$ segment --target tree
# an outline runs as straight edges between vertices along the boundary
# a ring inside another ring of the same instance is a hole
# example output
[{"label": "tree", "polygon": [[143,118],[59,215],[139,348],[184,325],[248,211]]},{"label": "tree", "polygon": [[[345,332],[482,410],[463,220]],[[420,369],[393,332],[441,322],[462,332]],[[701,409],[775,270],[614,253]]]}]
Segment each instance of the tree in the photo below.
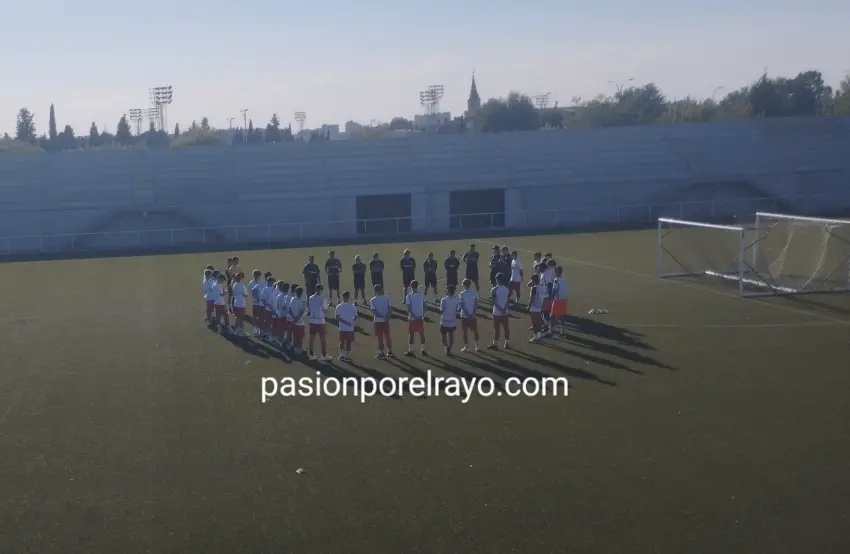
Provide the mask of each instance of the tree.
[{"label": "tree", "polygon": [[284,141],[289,142],[294,141],[294,138],[291,127],[291,123],[288,126],[281,131],[281,140]]},{"label": "tree", "polygon": [[271,118],[270,122],[266,127],[265,137],[265,141],[275,143],[281,142],[282,136],[279,119],[276,113],[274,113]]},{"label": "tree", "polygon": [[201,130],[205,131],[209,131],[210,129],[209,121],[207,117],[203,117],[201,121]]},{"label": "tree", "polygon": [[404,130],[412,130],[414,127],[413,122],[405,118],[401,117],[394,117],[389,124],[390,129],[395,131]]},{"label": "tree", "polygon": [[129,124],[128,123],[126,115],[123,115],[119,120],[116,130],[115,137],[116,141],[122,146],[128,146],[132,145],[134,141]]},{"label": "tree", "polygon": [[510,131],[527,131],[539,129],[541,125],[541,116],[529,97],[517,92],[511,92],[506,99],[490,99],[479,109],[476,115],[476,124],[482,132],[494,133]]},{"label": "tree", "polygon": [[840,115],[850,115],[850,73],[843,80],[836,91],[833,101],[833,113]]},{"label": "tree", "polygon": [[49,129],[48,134],[50,142],[55,142],[57,139],[57,126],[56,121],[54,104],[51,104],[49,111]]},{"label": "tree", "polygon": [[4,133],[3,137],[3,140],[7,141],[12,139],[11,138],[8,134],[9,133]]},{"label": "tree", "polygon": [[180,130],[179,123],[176,123],[174,128],[173,137],[176,138],[180,136]]},{"label": "tree", "polygon": [[73,150],[77,148],[77,142],[73,128],[69,125],[66,125],[62,133],[59,134],[55,140],[50,142],[59,150]]},{"label": "tree", "polygon": [[16,125],[16,139],[22,141],[34,143],[36,139],[36,129],[34,121],[34,115],[26,108],[22,108],[18,113]]},{"label": "tree", "polygon": [[92,148],[96,147],[100,145],[100,135],[96,123],[92,122],[90,127],[89,138],[89,146]]}]

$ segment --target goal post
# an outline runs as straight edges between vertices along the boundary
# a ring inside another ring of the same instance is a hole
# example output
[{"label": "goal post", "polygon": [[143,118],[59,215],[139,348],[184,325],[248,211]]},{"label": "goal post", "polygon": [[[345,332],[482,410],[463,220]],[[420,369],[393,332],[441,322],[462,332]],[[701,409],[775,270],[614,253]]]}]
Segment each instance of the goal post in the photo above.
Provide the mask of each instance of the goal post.
[{"label": "goal post", "polygon": [[745,262],[745,227],[737,225],[724,225],[668,218],[659,218],[657,233],[657,253],[658,275],[662,278],[670,278],[692,276],[705,276],[737,282],[739,294],[745,294]]},{"label": "goal post", "polygon": [[745,221],[730,225],[724,225],[668,218],[658,218],[657,257],[658,275],[663,278],[690,276],[704,276],[733,282],[742,297],[789,295],[850,291],[850,221],[759,212]]}]

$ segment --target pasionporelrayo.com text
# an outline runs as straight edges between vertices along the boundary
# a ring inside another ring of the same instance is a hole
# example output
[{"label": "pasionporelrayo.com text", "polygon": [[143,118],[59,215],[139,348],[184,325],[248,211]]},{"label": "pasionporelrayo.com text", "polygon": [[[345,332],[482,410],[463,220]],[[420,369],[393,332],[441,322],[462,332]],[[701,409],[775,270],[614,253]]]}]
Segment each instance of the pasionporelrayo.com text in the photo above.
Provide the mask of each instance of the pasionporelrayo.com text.
[{"label": "pasionporelrayo.com text", "polygon": [[492,397],[568,397],[568,381],[566,377],[519,378],[510,376],[500,387],[491,377],[478,377],[464,378],[452,376],[436,376],[429,370],[424,377],[383,377],[379,379],[371,377],[345,377],[341,378],[325,376],[317,371],[315,377],[262,377],[261,382],[261,402],[266,403],[277,397],[285,398],[302,397],[357,397],[363,403],[374,397],[443,397],[456,398],[466,405],[473,396]]}]

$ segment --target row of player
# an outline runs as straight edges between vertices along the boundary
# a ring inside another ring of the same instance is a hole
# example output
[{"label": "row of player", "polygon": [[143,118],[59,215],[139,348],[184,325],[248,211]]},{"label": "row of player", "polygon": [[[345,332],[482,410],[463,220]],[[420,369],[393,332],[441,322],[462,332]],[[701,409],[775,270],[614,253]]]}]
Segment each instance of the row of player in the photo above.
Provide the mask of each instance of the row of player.
[{"label": "row of player", "polygon": [[[495,275],[499,273],[509,276],[509,286],[519,300],[524,274],[524,269],[519,259],[517,251],[511,252],[508,247],[494,245],[489,263],[491,287],[496,285]],[[470,244],[468,251],[458,258],[455,250],[451,250],[443,263],[446,285],[459,285],[459,271],[461,264],[465,266],[465,278],[470,279],[476,291],[480,291],[479,267],[480,257],[475,244]],[[366,273],[370,274],[372,287],[384,284],[385,263],[380,258],[379,253],[374,253],[367,266],[359,255],[354,257],[354,262],[351,267],[353,279],[354,301],[360,300],[366,306]],[[324,267],[329,302],[333,302],[335,292],[337,302],[341,301],[340,275],[343,269],[342,261],[337,257],[334,251],[330,251]],[[439,265],[433,253],[429,253],[422,265],[423,278],[420,282],[424,287],[423,291],[427,297],[429,292],[433,291],[435,303],[439,302],[438,279]],[[315,262],[314,256],[309,256],[307,264],[303,267],[302,275],[307,296],[314,294],[316,285],[322,284],[322,270]],[[417,262],[409,250],[405,250],[399,262],[404,290],[403,296],[407,294],[411,282],[417,279]],[[225,274],[230,288],[234,275],[241,270],[238,257],[228,258]],[[545,256],[541,253],[535,253],[534,264],[537,265]],[[552,255],[546,253],[545,258],[551,259]]]},{"label": "row of player", "polygon": [[[243,283],[244,273],[237,270],[231,293],[236,324],[231,328],[228,314],[226,278],[208,266],[204,275],[204,293],[207,304],[207,324],[222,323],[221,330],[243,336],[248,298],[252,298],[253,310],[251,321],[255,336],[268,339],[279,347],[288,349],[297,355],[301,354],[306,330],[309,326],[309,357],[328,361],[326,335],[326,311],[329,306],[323,295],[324,286],[316,284],[312,294],[305,294],[305,288],[276,281],[269,273],[264,277],[258,269],[253,272],[254,279],[247,285]],[[534,333],[529,342],[537,342],[551,335],[551,324],[557,324],[563,334],[563,319],[567,313],[567,285],[562,270],[554,261],[543,258],[535,267],[536,271],[527,285],[530,290],[528,308]],[[462,292],[456,295],[456,285],[447,284],[447,294],[439,302],[441,338],[446,354],[451,355],[454,344],[454,334],[459,319],[463,332],[464,351],[468,351],[470,334],[473,339],[472,348],[477,352],[479,339],[476,313],[479,308],[479,297],[471,279],[464,279]],[[510,339],[509,308],[512,285],[505,274],[497,273],[494,277],[496,284],[491,291],[494,331],[494,339],[489,348],[496,348],[502,335],[504,339],[503,347],[508,348]],[[405,291],[404,303],[407,309],[408,331],[408,357],[413,355],[415,337],[419,335],[421,352],[425,356],[425,296],[419,289],[419,284],[414,278]],[[378,345],[378,358],[393,356],[389,327],[392,301],[384,292],[382,284],[375,284],[375,295],[369,303]],[[339,331],[340,360],[349,361],[354,338],[355,321],[360,317],[348,291],[342,293],[334,314]],[[319,338],[322,355],[319,359],[314,355],[315,337]]]}]

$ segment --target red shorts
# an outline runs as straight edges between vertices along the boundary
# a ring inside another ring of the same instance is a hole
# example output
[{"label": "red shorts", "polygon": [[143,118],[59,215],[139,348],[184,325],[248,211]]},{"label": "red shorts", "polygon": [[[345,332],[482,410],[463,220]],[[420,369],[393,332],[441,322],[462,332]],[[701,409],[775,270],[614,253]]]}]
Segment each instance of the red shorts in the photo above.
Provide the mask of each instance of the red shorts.
[{"label": "red shorts", "polygon": [[300,345],[303,341],[305,334],[305,329],[304,325],[293,325],[293,341],[296,345]]},{"label": "red shorts", "polygon": [[386,322],[375,322],[373,327],[374,329],[374,333],[376,337],[389,337],[389,324]]},{"label": "red shorts", "polygon": [[353,343],[355,339],[355,333],[352,331],[339,331],[339,341],[342,343]]},{"label": "red shorts", "polygon": [[214,301],[211,301],[207,300],[206,303],[206,314],[209,316],[213,314],[214,313],[215,305]]},{"label": "red shorts", "polygon": [[253,305],[252,313],[252,317],[255,319],[259,320],[263,318],[264,310],[263,306],[257,305]]},{"label": "red shorts", "polygon": [[309,323],[310,327],[309,331],[311,336],[317,335],[324,336],[326,333],[326,324],[322,323],[317,324],[315,323]]},{"label": "red shorts", "polygon": [[424,319],[413,319],[408,321],[408,329],[409,333],[419,333],[424,332]]},{"label": "red shorts", "polygon": [[240,318],[244,318],[246,309],[245,307],[233,307],[234,314]]},{"label": "red shorts", "polygon": [[553,301],[551,311],[552,316],[567,316],[567,299],[561,299]]},{"label": "red shorts", "polygon": [[215,313],[218,315],[222,315],[227,313],[227,306],[225,305],[221,305],[215,304]]},{"label": "red shorts", "polygon": [[281,334],[286,331],[287,325],[287,320],[282,318],[279,318],[275,319],[275,327],[280,334],[281,332]]},{"label": "red shorts", "polygon": [[493,322],[494,328],[500,325],[507,328],[509,323],[509,319],[508,315],[493,315]]},{"label": "red shorts", "polygon": [[474,316],[466,318],[462,318],[462,329],[468,330],[477,331],[477,318]]},{"label": "red shorts", "polygon": [[550,312],[552,307],[552,300],[548,298],[543,301],[542,308],[542,312]]},{"label": "red shorts", "polygon": [[542,313],[540,312],[530,312],[531,321],[535,327],[539,326],[542,322]]},{"label": "red shorts", "polygon": [[515,292],[519,293],[521,289],[522,282],[520,281],[511,281],[509,284],[509,289],[511,292]]}]

